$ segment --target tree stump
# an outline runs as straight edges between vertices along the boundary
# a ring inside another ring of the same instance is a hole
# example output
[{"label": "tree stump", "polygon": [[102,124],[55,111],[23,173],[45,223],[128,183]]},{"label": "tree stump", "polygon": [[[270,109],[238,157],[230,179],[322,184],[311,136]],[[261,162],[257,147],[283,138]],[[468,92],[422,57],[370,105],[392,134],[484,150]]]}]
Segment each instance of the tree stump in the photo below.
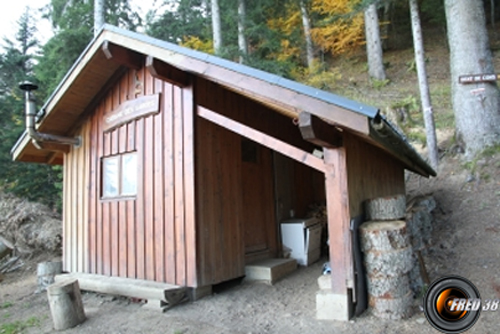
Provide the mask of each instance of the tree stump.
[{"label": "tree stump", "polygon": [[379,220],[388,221],[397,220],[401,219],[405,217],[406,209],[406,199],[405,195],[394,195],[396,196],[381,197],[365,201],[365,211],[367,220]]},{"label": "tree stump", "polygon": [[415,297],[419,296],[422,292],[424,287],[424,282],[422,278],[420,266],[418,262],[418,260],[416,256],[414,256],[414,266],[412,269],[408,274],[410,282],[410,288],[412,291]]},{"label": "tree stump", "polygon": [[393,277],[409,273],[414,266],[413,257],[413,251],[411,247],[408,247],[400,250],[381,252],[369,252],[365,253],[365,264],[367,275],[374,277]]},{"label": "tree stump", "polygon": [[406,248],[410,246],[409,236],[407,232],[407,226],[405,221],[370,221],[362,224],[360,227],[361,247],[363,252],[378,251],[391,251]]},{"label": "tree stump", "polygon": [[368,298],[370,307],[375,316],[386,319],[399,319],[408,317],[411,313],[411,303],[413,296],[410,286],[409,273],[414,266],[414,259],[406,222],[398,220],[394,221],[369,221],[359,227],[361,247],[365,255],[364,260],[367,276]]},{"label": "tree stump", "polygon": [[402,275],[394,277],[368,277],[368,292],[369,296],[379,298],[397,298],[404,297],[410,290],[410,280],[408,275]]},{"label": "tree stump", "polygon": [[407,318],[411,316],[411,308],[413,301],[413,296],[410,290],[408,293],[401,297],[391,298],[381,298],[369,296],[369,304],[372,309],[372,313],[376,316],[380,318],[386,319],[397,320]]},{"label": "tree stump", "polygon": [[41,292],[46,290],[48,286],[49,286],[55,282],[55,275],[62,273],[62,262],[60,261],[53,262],[49,261],[50,262],[46,262],[38,263],[37,267],[38,287],[37,292]]},{"label": "tree stump", "polygon": [[55,330],[62,330],[74,327],[83,322],[86,318],[83,307],[78,280],[73,279],[71,280],[67,280],[55,283],[48,287],[47,291],[50,308]]}]

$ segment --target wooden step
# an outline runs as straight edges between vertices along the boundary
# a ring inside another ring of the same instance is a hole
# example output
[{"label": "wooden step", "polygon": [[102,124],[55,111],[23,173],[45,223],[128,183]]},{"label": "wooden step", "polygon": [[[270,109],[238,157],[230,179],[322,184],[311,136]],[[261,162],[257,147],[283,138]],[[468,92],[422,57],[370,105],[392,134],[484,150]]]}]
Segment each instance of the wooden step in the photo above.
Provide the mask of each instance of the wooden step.
[{"label": "wooden step", "polygon": [[103,275],[80,273],[69,273],[55,276],[56,282],[68,279],[77,279],[81,290],[91,291],[105,294],[125,296],[130,297],[147,300],[148,302],[145,307],[164,311],[173,306],[187,300],[187,289],[180,286],[157,282],[137,279],[104,276]]},{"label": "wooden step", "polygon": [[262,281],[271,284],[273,284],[280,279],[287,275],[296,270],[297,266],[297,261],[294,259],[265,259],[249,264],[245,266],[245,280]]}]

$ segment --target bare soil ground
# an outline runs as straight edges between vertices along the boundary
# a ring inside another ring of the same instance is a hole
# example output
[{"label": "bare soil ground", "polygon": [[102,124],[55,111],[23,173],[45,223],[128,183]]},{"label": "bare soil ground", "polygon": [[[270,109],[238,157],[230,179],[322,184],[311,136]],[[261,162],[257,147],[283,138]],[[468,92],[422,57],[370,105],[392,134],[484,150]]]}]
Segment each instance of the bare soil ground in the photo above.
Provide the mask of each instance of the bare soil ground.
[{"label": "bare soil ground", "polygon": [[[83,293],[83,301],[88,320],[81,325],[65,332],[74,333],[307,333],[438,333],[428,323],[420,308],[421,298],[415,299],[415,313],[411,318],[399,321],[382,320],[371,315],[369,311],[349,322],[321,321],[315,319],[315,294],[318,289],[316,281],[320,274],[323,260],[309,267],[300,269],[272,286],[260,283],[245,282],[195,302],[182,304],[163,314],[141,308],[141,304],[135,303],[125,298],[87,293]],[[435,211],[434,244],[428,251],[425,260],[431,281],[447,274],[456,274],[470,279],[478,288],[483,298],[500,298],[500,223],[498,219],[500,204],[500,154],[481,158],[473,174],[462,166],[458,156],[446,156],[442,161],[439,177],[428,180],[412,175],[408,176],[407,191],[409,196],[433,193],[439,205]],[[16,324],[26,333],[49,333],[53,331],[46,293],[36,294],[36,263],[48,258],[43,255],[28,262],[22,270],[6,275],[0,286],[0,333],[3,325]],[[469,333],[497,333],[500,322],[500,314],[484,312]]]},{"label": "bare soil ground", "polygon": [[[286,333],[439,333],[430,326],[420,308],[421,296],[414,301],[414,314],[410,319],[395,321],[378,319],[368,312],[348,322],[320,321],[315,319],[315,295],[318,288],[316,280],[321,273],[322,264],[325,259],[309,267],[302,268],[272,286],[266,284],[245,282],[195,302],[182,304],[162,314],[141,308],[141,305],[126,298],[84,293],[83,301],[88,320],[79,326],[62,333],[74,333]],[[432,245],[425,256],[425,262],[431,281],[448,274],[456,274],[468,278],[476,285],[483,299],[500,298],[500,155],[495,149],[481,156],[473,169],[470,163],[467,169],[459,156],[453,153],[450,124],[443,124],[439,145],[443,152],[438,177],[431,179],[424,179],[412,174],[407,177],[407,197],[424,194],[433,194],[439,206],[434,212],[435,219]],[[48,259],[46,254],[30,260],[20,271],[5,275],[0,285],[0,333],[53,333],[48,301],[45,293],[36,294],[36,263]],[[405,64],[412,54],[411,49],[406,56],[388,56],[392,61],[389,73],[395,83],[380,90],[370,90],[372,97],[387,95],[388,102],[393,94],[402,99],[408,94],[416,94],[416,75],[406,71]],[[431,48],[428,72],[431,78],[431,85],[449,85],[448,65],[445,45],[438,40]],[[469,333],[498,333],[500,313],[484,312]],[[343,89],[368,91],[366,80],[360,76],[351,80]],[[450,113],[449,104],[443,102],[438,112],[443,112],[446,117]],[[442,98],[446,101],[449,92],[442,91]]]}]

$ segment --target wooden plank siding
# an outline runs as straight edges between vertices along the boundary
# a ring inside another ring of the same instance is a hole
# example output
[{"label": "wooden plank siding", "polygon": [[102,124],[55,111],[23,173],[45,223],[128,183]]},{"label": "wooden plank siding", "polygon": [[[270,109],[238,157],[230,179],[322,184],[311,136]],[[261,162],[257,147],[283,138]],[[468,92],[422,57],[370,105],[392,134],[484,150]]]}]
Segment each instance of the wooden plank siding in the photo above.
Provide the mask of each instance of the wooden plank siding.
[{"label": "wooden plank siding", "polygon": [[405,194],[404,167],[396,160],[380,149],[369,144],[363,141],[358,137],[344,132],[344,143],[346,150],[348,186],[349,192],[350,214],[351,218],[357,217],[363,213],[363,202],[367,199],[398,194]]},{"label": "wooden plank siding", "polygon": [[65,155],[65,161],[63,169],[63,199],[65,204],[63,208],[63,262],[65,271],[78,272],[87,272],[89,261],[88,255],[89,245],[88,225],[89,183],[90,156],[91,146],[88,140],[90,131],[90,124],[86,124],[76,133],[84,139],[81,147],[78,148],[72,147],[69,153]]},{"label": "wooden plank siding", "polygon": [[[65,156],[64,175],[64,269],[73,272],[84,272],[123,277],[144,279],[186,286],[197,286],[194,197],[194,176],[193,91],[191,87],[180,88],[154,78],[144,69],[127,71],[112,87],[97,106],[94,113],[84,122],[80,133],[83,138],[83,146],[72,150]],[[128,152],[137,152],[138,169],[137,173],[138,181],[137,196],[118,199],[102,199],[102,158]],[[159,113],[131,121],[105,133],[102,124],[103,117],[125,102],[142,96],[161,93]]]},{"label": "wooden plank siding", "polygon": [[[81,148],[73,148],[65,155],[64,176],[64,269],[70,271],[142,279],[194,287],[218,283],[243,276],[248,254],[245,243],[252,239],[258,245],[259,237],[265,237],[266,256],[279,256],[278,231],[275,200],[283,194],[275,194],[271,150],[259,145],[259,167],[244,166],[241,149],[242,137],[195,114],[196,107],[201,106],[308,152],[312,152],[315,146],[303,140],[298,128],[291,119],[241,95],[199,77],[193,77],[191,85],[180,87],[154,78],[143,68],[139,70],[128,69],[105,94],[79,132],[83,139]],[[404,193],[403,167],[386,154],[352,135],[344,133],[351,218],[362,213],[362,201],[371,197]],[[102,199],[102,157],[118,155],[136,151],[138,184],[136,196],[117,199]],[[293,197],[286,200],[298,216],[304,216],[312,202],[325,202],[325,176],[321,173],[292,160],[287,173]],[[103,118],[128,100],[160,93],[160,112],[130,121],[106,132],[103,126]],[[257,188],[263,194],[244,197],[244,191],[257,182],[262,182]],[[265,232],[248,237],[248,227],[259,219],[259,230]],[[278,214],[285,219],[286,211]]]}]

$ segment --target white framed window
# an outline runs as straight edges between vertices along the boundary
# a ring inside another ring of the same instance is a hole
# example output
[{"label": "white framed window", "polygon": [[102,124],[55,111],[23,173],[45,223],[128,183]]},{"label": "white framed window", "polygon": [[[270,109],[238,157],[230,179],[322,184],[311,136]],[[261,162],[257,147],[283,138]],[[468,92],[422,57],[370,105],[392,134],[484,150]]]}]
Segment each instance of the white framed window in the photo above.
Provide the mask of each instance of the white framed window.
[{"label": "white framed window", "polygon": [[126,153],[102,158],[102,199],[118,199],[126,197],[134,197],[137,193],[137,175],[138,171],[137,166],[137,152],[130,152]]}]

